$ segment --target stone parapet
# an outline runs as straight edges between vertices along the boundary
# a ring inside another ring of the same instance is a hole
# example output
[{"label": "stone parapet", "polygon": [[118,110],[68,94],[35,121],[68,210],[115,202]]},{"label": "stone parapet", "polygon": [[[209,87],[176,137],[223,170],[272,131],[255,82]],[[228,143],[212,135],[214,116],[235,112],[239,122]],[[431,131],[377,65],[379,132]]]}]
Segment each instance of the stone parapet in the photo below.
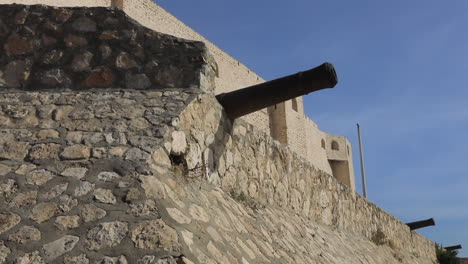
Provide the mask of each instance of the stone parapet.
[{"label": "stone parapet", "polygon": [[55,8],[47,6],[1,5],[0,10],[0,43],[3,48],[0,59],[0,88],[12,88],[28,90],[43,89],[82,89],[120,87],[140,90],[181,87],[188,88],[202,88],[214,93],[214,61],[203,42],[187,40],[155,32],[142,26],[128,18],[122,10],[101,7],[89,8]]}]

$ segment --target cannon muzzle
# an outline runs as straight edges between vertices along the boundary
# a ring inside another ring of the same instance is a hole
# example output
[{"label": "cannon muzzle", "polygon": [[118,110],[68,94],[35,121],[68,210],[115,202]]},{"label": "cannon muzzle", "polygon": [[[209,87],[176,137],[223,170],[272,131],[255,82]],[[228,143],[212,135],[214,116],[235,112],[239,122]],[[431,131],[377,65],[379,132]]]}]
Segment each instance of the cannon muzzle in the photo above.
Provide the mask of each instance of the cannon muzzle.
[{"label": "cannon muzzle", "polygon": [[461,249],[462,249],[462,246],[460,245],[456,245],[454,246],[444,247],[445,250],[450,251]]},{"label": "cannon muzzle", "polygon": [[233,120],[237,118],[279,103],[323,89],[332,88],[337,84],[338,80],[334,67],[331,63],[326,63],[309,70],[270,81],[230,92],[217,95],[216,97],[225,110],[228,116]]},{"label": "cannon muzzle", "polygon": [[435,223],[433,219],[434,218],[430,218],[430,219],[414,222],[408,223],[405,224],[410,227],[411,230],[413,230],[429,226],[434,226],[435,224]]}]

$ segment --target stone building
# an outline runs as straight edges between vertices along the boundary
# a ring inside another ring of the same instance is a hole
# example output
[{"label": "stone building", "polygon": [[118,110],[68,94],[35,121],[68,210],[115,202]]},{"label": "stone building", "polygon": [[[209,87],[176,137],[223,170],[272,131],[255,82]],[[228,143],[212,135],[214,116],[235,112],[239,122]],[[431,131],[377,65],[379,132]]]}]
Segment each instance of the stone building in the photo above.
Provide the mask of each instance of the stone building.
[{"label": "stone building", "polygon": [[[276,139],[322,170],[333,175],[338,179],[355,190],[355,183],[351,145],[345,137],[332,135],[321,131],[315,123],[304,114],[303,99],[300,97],[248,115],[243,119]],[[38,3],[56,6],[91,6],[114,7],[124,10],[126,14],[145,26],[156,31],[182,38],[203,41],[214,57],[216,64],[215,93],[219,93],[231,91],[266,81],[235,59],[156,4],[149,0],[89,0],[79,1],[57,0],[0,0],[0,3],[11,3],[34,4]]]},{"label": "stone building", "polygon": [[104,0],[0,0],[0,85],[0,263],[135,264],[226,263],[436,263],[433,243],[355,192],[350,144],[346,139],[321,132],[303,113],[302,98],[297,98],[231,122],[214,95],[265,81],[155,4],[147,0],[116,1]]}]

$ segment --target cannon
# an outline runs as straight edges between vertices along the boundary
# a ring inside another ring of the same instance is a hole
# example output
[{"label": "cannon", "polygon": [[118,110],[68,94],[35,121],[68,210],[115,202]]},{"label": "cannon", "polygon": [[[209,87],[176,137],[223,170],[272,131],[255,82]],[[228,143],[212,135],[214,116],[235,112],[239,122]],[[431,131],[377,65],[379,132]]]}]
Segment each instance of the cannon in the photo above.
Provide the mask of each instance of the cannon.
[{"label": "cannon", "polygon": [[217,95],[216,97],[219,102],[224,108],[229,118],[233,120],[237,118],[276,104],[323,89],[332,88],[337,84],[338,80],[335,69],[331,63],[324,63],[324,64],[306,71],[284,77],[263,83],[244,88],[234,91]]},{"label": "cannon", "polygon": [[462,249],[462,246],[460,245],[456,245],[454,246],[444,247],[445,250],[450,251],[461,249]]},{"label": "cannon", "polygon": [[424,220],[408,223],[405,224],[410,227],[410,230],[413,230],[429,226],[434,226],[435,224],[433,218],[432,218]]}]

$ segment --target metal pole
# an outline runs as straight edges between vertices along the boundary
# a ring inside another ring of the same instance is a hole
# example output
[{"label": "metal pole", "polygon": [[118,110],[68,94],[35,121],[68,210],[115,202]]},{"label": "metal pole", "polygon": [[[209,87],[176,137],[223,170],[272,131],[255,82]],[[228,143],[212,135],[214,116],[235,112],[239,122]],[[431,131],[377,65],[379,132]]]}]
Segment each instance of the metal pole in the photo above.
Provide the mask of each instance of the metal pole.
[{"label": "metal pole", "polygon": [[359,141],[360,159],[361,171],[362,181],[363,195],[366,199],[367,197],[367,192],[366,181],[364,165],[363,153],[362,146],[362,141],[361,137],[360,128],[359,124],[357,122],[358,139]]}]

